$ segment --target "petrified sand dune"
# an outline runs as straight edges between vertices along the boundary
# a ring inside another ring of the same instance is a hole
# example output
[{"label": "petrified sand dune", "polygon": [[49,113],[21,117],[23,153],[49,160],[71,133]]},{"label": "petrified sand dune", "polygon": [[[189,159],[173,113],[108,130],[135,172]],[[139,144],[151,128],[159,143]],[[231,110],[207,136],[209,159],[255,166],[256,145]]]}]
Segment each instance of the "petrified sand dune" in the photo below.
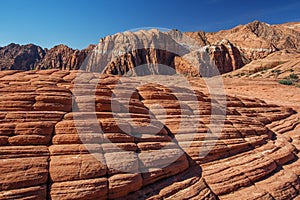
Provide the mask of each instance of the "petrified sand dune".
[{"label": "petrified sand dune", "polygon": [[[292,137],[287,132],[300,125],[295,110],[268,104],[261,100],[231,96],[227,96],[227,109],[222,132],[216,138],[211,132],[211,108],[213,104],[218,104],[218,100],[211,98],[207,91],[206,86],[195,80],[191,80],[196,100],[189,96],[191,88],[181,86],[177,76],[167,76],[164,81],[170,83],[170,88],[166,87],[165,83],[141,85],[142,81],[153,77],[123,78],[93,73],[86,73],[78,79],[78,72],[74,71],[45,70],[22,72],[18,71],[0,72],[0,199],[184,199],[293,199],[299,195],[300,185],[299,151],[300,149],[299,134]],[[212,150],[204,157],[199,156],[204,146]],[[95,98],[90,96],[89,88],[94,90]],[[104,134],[99,133],[100,127]],[[194,127],[188,126],[192,122]],[[129,93],[131,98],[126,98]]]}]

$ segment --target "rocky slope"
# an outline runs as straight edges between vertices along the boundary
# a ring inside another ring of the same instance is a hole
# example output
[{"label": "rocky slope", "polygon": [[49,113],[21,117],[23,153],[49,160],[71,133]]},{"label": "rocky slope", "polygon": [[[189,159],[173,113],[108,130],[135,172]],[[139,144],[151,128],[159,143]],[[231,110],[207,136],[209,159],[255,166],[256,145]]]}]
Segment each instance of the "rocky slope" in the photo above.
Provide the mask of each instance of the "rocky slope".
[{"label": "rocky slope", "polygon": [[[88,71],[103,72],[109,74],[124,74],[128,72],[138,75],[139,74],[134,68],[141,65],[148,65],[147,74],[160,73],[159,64],[170,66],[177,72],[194,76],[199,75],[199,66],[201,75],[201,70],[211,66],[206,63],[193,63],[184,57],[189,52],[194,51],[196,46],[206,53],[216,66],[221,74],[230,72],[236,70],[253,61],[264,58],[275,52],[282,51],[294,52],[299,55],[300,49],[300,36],[299,27],[300,23],[296,22],[276,25],[270,25],[259,21],[255,21],[245,25],[240,25],[229,30],[224,30],[213,33],[207,33],[202,31],[182,33],[176,30],[167,32],[163,32],[156,30],[141,30],[133,33],[131,32],[119,33],[101,39],[98,45],[90,45],[87,49],[81,50],[75,50],[63,45],[56,46],[49,50],[33,45],[26,45],[22,46],[13,44],[7,46],[0,49],[0,69],[19,69],[23,70],[36,69],[59,69],[68,70],[81,68]],[[85,60],[90,53],[92,53],[87,62],[82,66]],[[96,48],[95,52],[92,48]]]},{"label": "rocky slope", "polygon": [[15,70],[29,70],[34,69],[36,68],[36,64],[38,63],[44,58],[45,54],[45,50],[38,46],[32,44],[24,45],[20,45],[12,43],[7,46],[0,48],[0,70],[4,70],[8,69]]},{"label": "rocky slope", "polygon": [[[129,71],[133,71],[136,66],[145,64],[147,65],[156,64],[156,66],[149,66],[149,71],[160,71],[152,68],[158,68],[157,64],[161,64],[171,66],[178,72],[191,75],[201,74],[201,68],[212,67],[205,63],[192,63],[186,57],[191,53],[193,57],[197,57],[194,52],[198,50],[193,47],[203,47],[199,49],[202,53],[205,52],[214,63],[221,74],[234,71],[255,60],[262,59],[275,52],[282,51],[293,52],[299,55],[300,49],[300,40],[299,23],[292,23],[277,25],[270,25],[259,21],[255,21],[245,25],[241,25],[229,30],[225,30],[214,33],[207,33],[202,31],[196,32],[188,32],[183,34],[176,30],[165,32],[161,32],[157,30],[143,30],[132,33],[130,32],[121,33],[103,38],[96,47],[97,52],[93,56],[98,59],[104,60],[106,62],[100,62],[92,58],[92,62],[95,66],[85,67],[89,71],[102,71],[101,67],[103,67],[104,72],[110,74],[123,74]],[[115,55],[103,55],[98,52],[105,52],[105,54],[113,54]],[[120,51],[115,54],[114,50]],[[203,54],[199,59],[203,59]],[[193,68],[196,67],[196,72]]]},{"label": "rocky slope", "polygon": [[224,76],[229,77],[253,77],[276,78],[282,78],[289,77],[291,74],[300,75],[300,55],[297,51],[293,51],[281,50],[283,51],[278,51],[272,54],[271,54],[264,58],[255,60],[247,64],[242,68],[231,72],[224,75]]},{"label": "rocky slope", "polygon": [[240,25],[232,29],[228,30],[224,30],[214,33],[210,33],[206,35],[207,40],[211,43],[215,43],[223,39],[226,39],[233,43],[248,60],[253,60],[265,57],[266,56],[275,51],[282,50],[297,50],[299,53],[300,47],[300,33],[296,25],[292,26],[288,26],[287,24],[275,25],[270,25],[259,21],[255,21],[245,25]]},{"label": "rocky slope", "polygon": [[88,48],[81,50],[75,50],[64,45],[59,45],[52,48],[50,50],[41,48],[41,47],[32,44],[24,45],[11,44],[0,49],[0,70],[22,70],[45,69],[60,69],[65,70],[78,69],[81,65],[87,56],[89,52],[93,49],[94,45],[90,45]]},{"label": "rocky slope", "polygon": [[87,55],[91,49],[92,51],[92,45],[88,48],[81,51],[79,50],[75,50],[66,46],[67,45],[59,45],[54,47],[47,51],[45,55],[41,61],[37,63],[35,69],[56,69],[67,70],[78,69],[81,65],[87,56]]},{"label": "rocky slope", "polygon": [[[214,45],[203,46],[202,43],[186,34],[176,30],[172,30],[168,32],[162,32],[156,29],[146,30],[142,30],[135,32],[130,32],[120,33],[101,39],[99,44],[95,48],[90,57],[90,63],[83,67],[85,70],[103,72],[109,74],[123,74],[130,71],[135,75],[144,75],[139,73],[135,68],[142,65],[147,65],[148,67],[146,71],[150,72],[145,74],[163,74],[163,73],[159,64],[168,66],[174,69],[173,73],[180,72],[186,74],[197,74],[202,73],[199,71],[212,67],[209,65],[214,65],[218,68],[221,74],[237,69],[243,66],[246,61],[240,53],[238,49],[227,40],[221,40],[218,44]],[[211,64],[205,61],[212,61]]]},{"label": "rocky slope", "polygon": [[[297,199],[300,191],[299,131],[291,134],[291,130],[299,130],[299,118],[294,110],[267,103],[259,99],[227,95],[227,106],[223,129],[220,133],[214,131],[215,125],[211,124],[212,114],[219,119],[225,113],[219,108],[212,112],[212,106],[219,106],[222,97],[213,100],[202,80],[190,79],[190,87],[186,87],[178,76],[163,76],[125,77],[111,76],[95,73],[79,73],[75,71],[50,70],[22,72],[11,70],[0,72],[0,199],[271,199]],[[201,156],[204,150],[211,147],[211,151],[205,156]],[[158,80],[160,84],[151,83],[144,84],[148,81]],[[100,127],[104,134],[98,133]],[[91,98],[91,94],[96,94],[95,98]],[[217,119],[216,124],[221,124]]]}]

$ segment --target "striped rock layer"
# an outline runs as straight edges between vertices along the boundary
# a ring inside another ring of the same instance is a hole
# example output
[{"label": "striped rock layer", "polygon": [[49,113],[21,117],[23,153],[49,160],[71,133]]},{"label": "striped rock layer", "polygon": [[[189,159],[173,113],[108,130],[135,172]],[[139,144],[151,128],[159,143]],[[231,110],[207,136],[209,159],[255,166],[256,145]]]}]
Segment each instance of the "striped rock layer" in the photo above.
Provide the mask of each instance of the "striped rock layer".
[{"label": "striped rock layer", "polygon": [[[299,134],[285,134],[299,126],[299,120],[292,109],[266,104],[263,100],[226,96],[226,114],[220,110],[212,113],[212,108],[220,104],[219,99],[211,99],[204,84],[196,80],[191,80],[191,87],[184,87],[176,76],[165,76],[161,84],[153,83],[153,77],[141,77],[137,78],[105,76],[95,73],[80,73],[76,71],[44,70],[46,71],[4,71],[0,73],[0,199],[185,199],[296,199],[300,190]],[[212,116],[226,116],[220,123],[211,123]],[[222,130],[216,134],[212,130],[217,124],[222,124]],[[211,150],[204,156],[200,156],[204,148]],[[149,83],[143,84],[146,79]]]}]

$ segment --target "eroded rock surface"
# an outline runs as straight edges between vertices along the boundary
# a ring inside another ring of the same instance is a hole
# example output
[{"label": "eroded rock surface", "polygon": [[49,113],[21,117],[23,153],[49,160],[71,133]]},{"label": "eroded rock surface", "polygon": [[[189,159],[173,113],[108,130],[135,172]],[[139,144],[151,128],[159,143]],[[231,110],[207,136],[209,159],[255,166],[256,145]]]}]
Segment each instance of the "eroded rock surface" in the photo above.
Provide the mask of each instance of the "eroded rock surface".
[{"label": "eroded rock surface", "polygon": [[[185,47],[191,46],[195,45],[200,48],[207,54],[207,60],[212,60],[221,74],[230,72],[241,68],[252,61],[254,61],[254,65],[260,64],[260,60],[270,55],[274,57],[266,65],[267,68],[274,68],[271,66],[282,64],[281,61],[286,59],[280,57],[279,51],[294,52],[298,57],[300,50],[300,41],[299,22],[274,25],[270,25],[263,22],[255,21],[244,25],[240,25],[228,30],[222,30],[212,33],[200,31],[196,32],[188,32],[182,33],[177,30],[173,30],[165,32],[156,29],[119,33],[109,36],[100,39],[99,43],[95,45],[91,45],[85,49],[77,50],[71,48],[64,45],[58,45],[48,50],[32,44],[26,45],[11,44],[4,47],[0,47],[0,70],[12,69],[17,70],[44,69],[55,69],[72,70],[80,68],[87,71],[121,75],[128,73],[140,75],[144,75],[145,71],[140,72],[136,67],[143,65],[147,66],[146,74],[158,74],[166,70],[161,70],[158,64],[169,66],[177,72],[193,76],[205,75],[205,69],[212,67],[207,63],[192,63],[183,56],[187,53]],[[91,65],[83,62],[91,52],[95,53],[89,58],[90,62],[95,64]],[[98,52],[105,52],[101,58],[106,63],[98,63],[99,57]],[[201,68],[195,70],[192,66],[198,66]],[[263,63],[258,67],[263,68],[265,64]],[[181,40],[182,36],[189,39]],[[180,39],[174,43],[174,38]],[[109,54],[115,55],[111,58]],[[248,73],[254,70],[250,69]]]},{"label": "eroded rock surface", "polygon": [[[44,70],[46,71],[5,71],[0,74],[0,199],[185,199],[293,199],[299,195],[300,187],[299,151],[300,147],[299,132],[291,135],[289,131],[300,125],[294,110],[269,104],[257,99],[242,97],[227,96],[227,108],[223,128],[220,133],[211,133],[215,124],[211,124],[212,106],[219,105],[219,99],[211,99],[204,84],[194,79],[189,82],[193,87],[185,88],[178,76],[156,76],[160,83],[153,83],[153,77],[149,76],[133,78],[102,75],[95,73],[81,73],[74,71]],[[204,157],[199,156],[204,147],[211,147],[211,151]],[[212,113],[222,116],[222,111]],[[141,84],[148,80],[149,84]]]},{"label": "eroded rock surface", "polygon": [[32,44],[24,45],[20,45],[12,43],[4,47],[0,47],[0,70],[5,70],[9,69],[14,70],[28,70],[35,69],[36,63],[40,62],[42,60],[45,55],[45,50],[38,46]]}]

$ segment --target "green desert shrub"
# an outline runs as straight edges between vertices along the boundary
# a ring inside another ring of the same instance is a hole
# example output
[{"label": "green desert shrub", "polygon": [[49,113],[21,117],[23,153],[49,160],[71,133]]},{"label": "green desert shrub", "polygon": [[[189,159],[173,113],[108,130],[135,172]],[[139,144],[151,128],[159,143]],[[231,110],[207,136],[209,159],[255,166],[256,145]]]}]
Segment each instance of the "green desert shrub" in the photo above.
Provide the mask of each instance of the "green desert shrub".
[{"label": "green desert shrub", "polygon": [[291,85],[294,83],[290,80],[286,79],[282,79],[282,80],[277,81],[281,84],[286,85]]},{"label": "green desert shrub", "polygon": [[261,77],[263,75],[261,74],[255,74],[254,77]]},{"label": "green desert shrub", "polygon": [[294,80],[298,80],[299,77],[297,77],[299,76],[293,73],[292,74],[291,73],[289,77]]},{"label": "green desert shrub", "polygon": [[281,70],[279,69],[275,69],[277,70],[272,70],[271,72],[276,74],[280,74],[281,72]]}]

